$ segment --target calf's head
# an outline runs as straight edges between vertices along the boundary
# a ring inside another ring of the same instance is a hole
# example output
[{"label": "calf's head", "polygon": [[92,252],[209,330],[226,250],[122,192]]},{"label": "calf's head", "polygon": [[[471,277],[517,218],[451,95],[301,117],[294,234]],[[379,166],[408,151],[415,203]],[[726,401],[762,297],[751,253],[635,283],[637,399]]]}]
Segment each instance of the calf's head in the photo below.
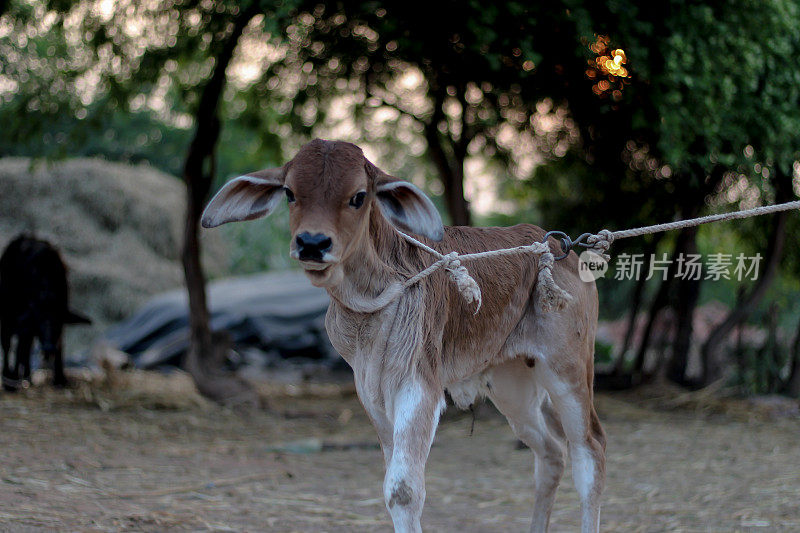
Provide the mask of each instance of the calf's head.
[{"label": "calf's head", "polygon": [[227,183],[208,204],[202,218],[202,227],[211,228],[228,222],[248,220],[268,215],[285,196],[290,212],[290,256],[299,261],[314,285],[328,287],[336,286],[343,278],[342,263],[364,249],[370,236],[370,218],[376,211],[400,230],[439,240],[443,237],[442,220],[430,199],[411,183],[389,176],[366,159],[359,147],[346,142],[315,140],[302,147],[293,159],[281,167],[259,171],[236,178]]}]

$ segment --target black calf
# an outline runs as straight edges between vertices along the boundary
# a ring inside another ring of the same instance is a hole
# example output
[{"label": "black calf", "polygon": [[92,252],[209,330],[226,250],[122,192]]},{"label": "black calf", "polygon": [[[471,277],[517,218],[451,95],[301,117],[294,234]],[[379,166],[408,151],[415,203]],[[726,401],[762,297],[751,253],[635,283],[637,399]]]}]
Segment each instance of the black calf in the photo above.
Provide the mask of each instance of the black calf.
[{"label": "black calf", "polygon": [[[45,358],[53,358],[54,386],[65,386],[67,382],[63,369],[62,338],[63,325],[73,323],[90,323],[90,320],[70,310],[68,306],[68,289],[65,266],[56,249],[48,243],[22,234],[10,243],[0,258],[0,344],[3,354],[2,384],[6,390],[15,391],[23,379],[30,381],[30,353],[34,338],[38,338]],[[11,340],[15,335],[17,340],[13,369],[10,363]]]}]

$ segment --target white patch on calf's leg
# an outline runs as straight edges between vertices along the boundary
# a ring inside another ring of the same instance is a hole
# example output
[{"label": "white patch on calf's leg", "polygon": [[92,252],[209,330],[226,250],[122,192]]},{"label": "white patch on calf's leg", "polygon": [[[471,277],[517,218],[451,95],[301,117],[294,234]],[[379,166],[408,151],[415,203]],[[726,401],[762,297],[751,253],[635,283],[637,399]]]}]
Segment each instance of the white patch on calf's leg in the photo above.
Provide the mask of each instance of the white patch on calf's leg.
[{"label": "white patch on calf's leg", "polygon": [[411,383],[404,384],[392,399],[391,405],[392,421],[395,428],[395,432],[408,426],[413,417],[414,413],[421,402],[422,398],[422,387],[417,383],[412,381]]},{"label": "white patch on calf's leg", "polygon": [[584,444],[579,444],[570,447],[572,451],[571,454],[573,477],[577,492],[582,500],[589,499],[594,484],[596,468],[595,461],[590,450]]},{"label": "white patch on calf's leg", "polygon": [[[411,495],[412,489],[405,480],[409,472],[408,458],[402,446],[395,446],[387,468],[384,486],[384,493],[386,504],[391,512],[395,504],[407,505],[411,504]],[[403,387],[399,393],[392,399],[393,403],[391,413],[393,428],[393,441],[397,441],[399,437],[411,429],[411,422],[421,400],[421,389],[418,384],[412,382]]]}]

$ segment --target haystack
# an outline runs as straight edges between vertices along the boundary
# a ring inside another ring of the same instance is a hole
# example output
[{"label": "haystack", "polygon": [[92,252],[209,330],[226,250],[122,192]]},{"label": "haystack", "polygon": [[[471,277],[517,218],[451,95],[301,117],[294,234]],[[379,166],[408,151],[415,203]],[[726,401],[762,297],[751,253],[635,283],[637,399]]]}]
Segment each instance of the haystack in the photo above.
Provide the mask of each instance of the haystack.
[{"label": "haystack", "polygon": [[[49,241],[59,248],[68,267],[72,306],[93,318],[94,326],[68,328],[66,340],[67,355],[73,357],[85,350],[91,340],[110,324],[125,318],[153,294],[181,286],[183,280],[180,262],[180,253],[184,211],[184,189],[180,180],[145,165],[134,166],[95,159],[77,159],[51,163],[33,161],[27,158],[0,158],[0,249],[4,249],[10,240],[20,232],[29,232]],[[226,254],[218,235],[207,233],[203,235],[204,261],[208,273],[212,276],[223,274]]]}]

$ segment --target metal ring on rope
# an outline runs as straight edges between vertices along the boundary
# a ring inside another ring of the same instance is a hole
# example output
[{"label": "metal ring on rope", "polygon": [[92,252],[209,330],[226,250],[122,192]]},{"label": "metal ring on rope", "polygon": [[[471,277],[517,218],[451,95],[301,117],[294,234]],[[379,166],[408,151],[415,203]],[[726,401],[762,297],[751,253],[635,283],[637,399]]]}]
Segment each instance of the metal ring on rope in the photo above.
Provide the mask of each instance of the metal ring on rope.
[{"label": "metal ring on rope", "polygon": [[585,242],[588,237],[592,236],[592,233],[583,233],[573,241],[566,233],[559,231],[548,231],[541,242],[546,244],[550,237],[556,238],[562,250],[563,254],[554,258],[556,261],[564,258],[568,256],[570,251],[576,246],[582,246],[588,249],[593,247],[592,244]]}]

